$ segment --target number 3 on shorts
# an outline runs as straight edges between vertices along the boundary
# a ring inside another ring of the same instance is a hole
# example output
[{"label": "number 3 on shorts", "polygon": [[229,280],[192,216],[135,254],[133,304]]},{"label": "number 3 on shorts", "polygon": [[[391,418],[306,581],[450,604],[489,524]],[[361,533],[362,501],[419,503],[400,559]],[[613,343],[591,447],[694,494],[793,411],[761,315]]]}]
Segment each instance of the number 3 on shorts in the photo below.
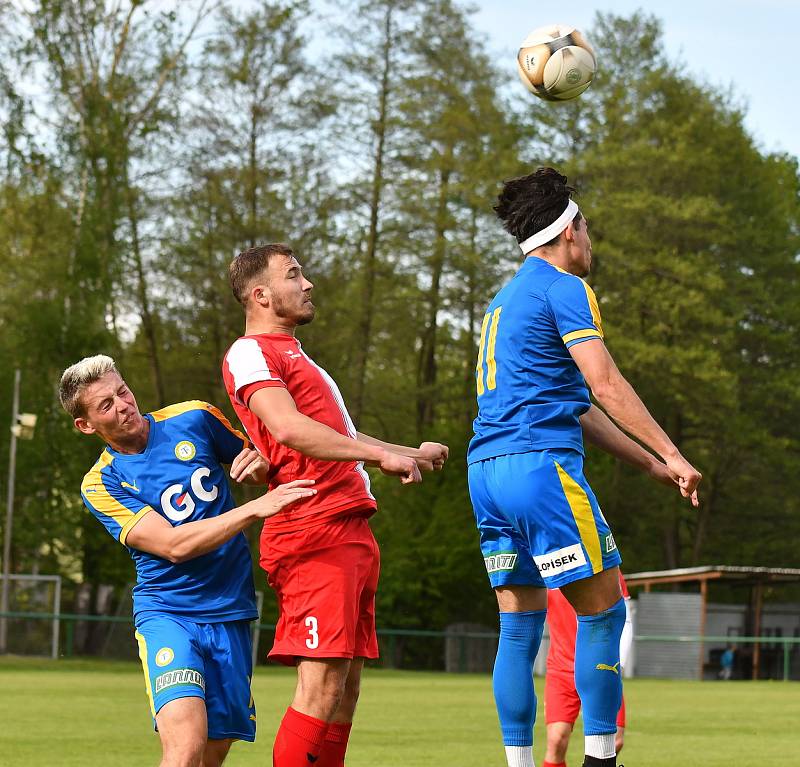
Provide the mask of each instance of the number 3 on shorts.
[{"label": "number 3 on shorts", "polygon": [[318,630],[318,625],[316,617],[312,616],[308,616],[305,620],[305,625],[308,629],[309,637],[305,641],[306,645],[308,649],[316,649],[319,643]]}]

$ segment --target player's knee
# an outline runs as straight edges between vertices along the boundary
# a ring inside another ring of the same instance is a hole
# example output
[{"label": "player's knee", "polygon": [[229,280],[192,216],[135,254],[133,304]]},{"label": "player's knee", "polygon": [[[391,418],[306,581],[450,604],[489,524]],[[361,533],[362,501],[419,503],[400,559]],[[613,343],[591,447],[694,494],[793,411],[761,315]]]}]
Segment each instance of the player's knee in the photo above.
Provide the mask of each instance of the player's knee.
[{"label": "player's knee", "polygon": [[547,731],[547,743],[548,751],[553,754],[555,763],[564,761],[570,740],[571,732],[568,730],[560,730],[553,732]]},{"label": "player's knee", "polygon": [[298,691],[293,705],[303,712],[320,719],[329,720],[340,706],[343,697],[344,685],[318,683],[311,685],[306,685]]},{"label": "player's knee", "polygon": [[207,740],[207,725],[205,704],[202,699],[195,697],[185,697],[173,700],[163,705],[156,716],[162,748],[162,767],[200,767]]},{"label": "player's knee", "polygon": [[567,748],[569,745],[569,739],[572,734],[572,730],[565,727],[555,732],[549,732],[547,735],[547,740],[552,743],[556,750],[563,755],[567,753]]},{"label": "player's knee", "polygon": [[338,669],[331,669],[331,672],[324,675],[316,681],[318,692],[321,696],[329,700],[337,702],[341,700],[345,692],[347,685],[347,675]]},{"label": "player's knee", "polygon": [[294,703],[300,710],[323,720],[329,720],[338,709],[345,693],[347,672],[347,667],[341,668],[335,665],[326,667],[319,665],[309,673],[304,668],[299,677],[297,690]]},{"label": "player's knee", "polygon": [[342,702],[352,706],[354,709],[360,694],[360,678],[348,678],[343,693]]},{"label": "player's knee", "polygon": [[321,718],[330,719],[341,705],[344,695],[344,686],[331,686],[319,691],[318,700],[324,714]]},{"label": "player's knee", "polygon": [[618,567],[600,572],[593,576],[567,584],[561,588],[562,592],[579,615],[597,615],[611,609],[622,597],[619,581]]},{"label": "player's knee", "polygon": [[352,720],[355,712],[360,693],[360,679],[354,679],[348,678],[341,698],[337,713],[343,716],[345,719]]},{"label": "player's knee", "polygon": [[183,738],[162,742],[162,758],[161,767],[202,767],[204,751],[206,743],[204,738],[187,733]]},{"label": "player's knee", "polygon": [[201,767],[221,767],[227,755],[233,740],[227,739],[225,740],[209,740],[204,749],[202,758]]}]

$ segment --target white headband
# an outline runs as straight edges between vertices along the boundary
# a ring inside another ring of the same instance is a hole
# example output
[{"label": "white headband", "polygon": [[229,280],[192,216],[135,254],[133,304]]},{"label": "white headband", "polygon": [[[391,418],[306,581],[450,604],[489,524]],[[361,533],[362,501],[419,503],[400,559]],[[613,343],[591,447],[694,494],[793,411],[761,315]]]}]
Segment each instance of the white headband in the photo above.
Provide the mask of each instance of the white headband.
[{"label": "white headband", "polygon": [[569,200],[566,208],[559,218],[551,224],[520,243],[519,246],[525,255],[548,242],[560,234],[574,218],[579,211],[577,204],[573,201]]}]

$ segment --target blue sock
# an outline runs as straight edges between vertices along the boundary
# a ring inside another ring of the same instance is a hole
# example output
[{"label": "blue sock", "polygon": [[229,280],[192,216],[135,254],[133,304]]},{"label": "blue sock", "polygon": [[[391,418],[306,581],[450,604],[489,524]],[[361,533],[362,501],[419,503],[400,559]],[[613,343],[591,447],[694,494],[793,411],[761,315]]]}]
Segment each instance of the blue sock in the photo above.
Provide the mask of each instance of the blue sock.
[{"label": "blue sock", "polygon": [[616,717],[621,704],[622,688],[619,647],[626,616],[625,601],[621,599],[608,610],[596,615],[579,615],[575,655],[575,683],[582,705],[585,735],[603,735],[616,732]]},{"label": "blue sock", "polygon": [[547,610],[537,611],[500,613],[500,637],[493,675],[493,688],[504,744],[508,746],[531,746],[533,741],[533,726],[536,714],[536,698],[533,685],[532,666],[540,645]]}]

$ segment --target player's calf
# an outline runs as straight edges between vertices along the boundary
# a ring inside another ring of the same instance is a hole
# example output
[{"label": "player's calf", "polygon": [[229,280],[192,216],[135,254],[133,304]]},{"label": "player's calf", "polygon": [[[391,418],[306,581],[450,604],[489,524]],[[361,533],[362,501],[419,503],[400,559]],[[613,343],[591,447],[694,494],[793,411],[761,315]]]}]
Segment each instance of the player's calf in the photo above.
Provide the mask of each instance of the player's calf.
[{"label": "player's calf", "polygon": [[619,644],[626,617],[625,601],[621,598],[611,608],[595,615],[578,615],[578,626],[575,655],[575,683],[583,708],[586,760],[584,764],[588,767],[614,767],[616,760],[615,742],[617,727],[616,720],[622,697],[622,685],[619,652]]},{"label": "player's calf", "polygon": [[546,614],[545,610],[500,613],[500,636],[493,675],[493,689],[508,763],[509,767],[533,767],[532,748],[533,726],[535,719],[537,702],[532,679],[532,668],[541,640]]}]

